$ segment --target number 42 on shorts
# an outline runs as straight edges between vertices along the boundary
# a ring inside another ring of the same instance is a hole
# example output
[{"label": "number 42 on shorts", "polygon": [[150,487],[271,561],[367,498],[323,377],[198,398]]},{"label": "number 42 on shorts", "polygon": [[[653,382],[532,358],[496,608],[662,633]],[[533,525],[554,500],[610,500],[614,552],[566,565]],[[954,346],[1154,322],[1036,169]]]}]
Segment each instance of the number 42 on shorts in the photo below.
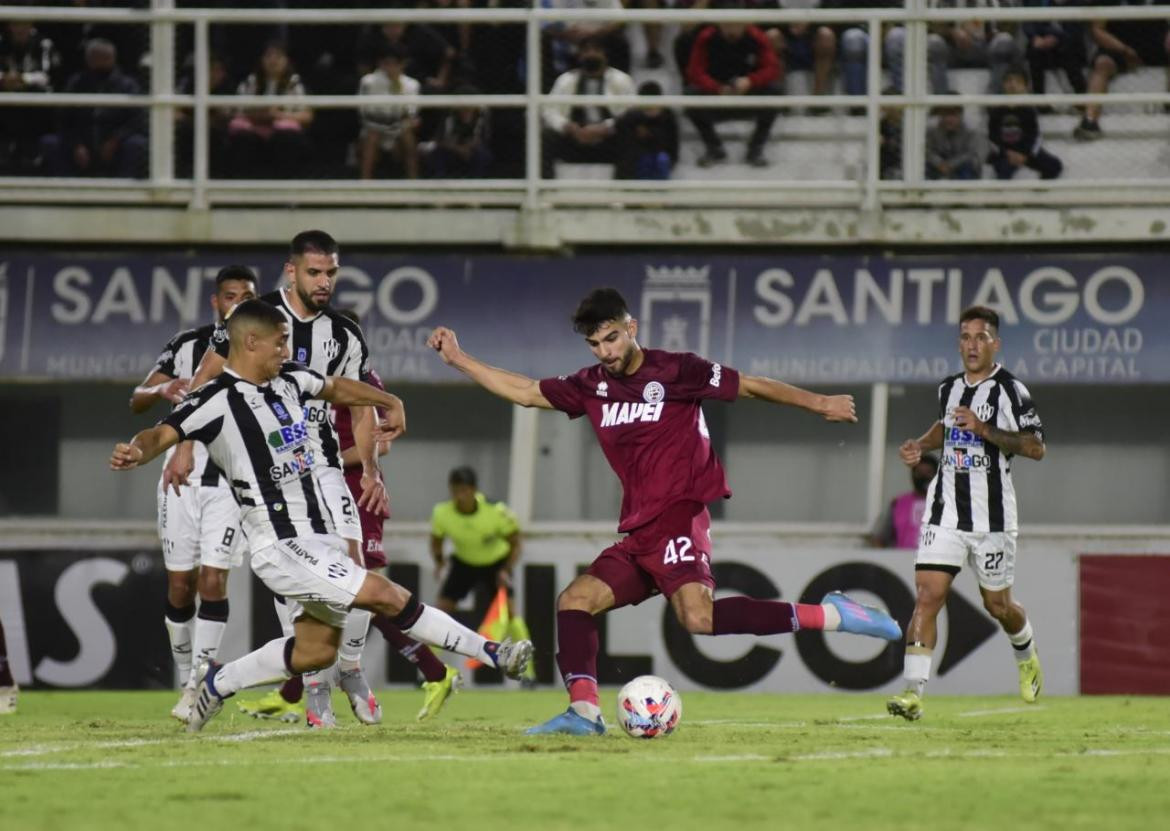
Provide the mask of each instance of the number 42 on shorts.
[{"label": "number 42 on shorts", "polygon": [[[691,551],[693,543],[689,537],[681,536],[667,542],[664,552],[663,561],[664,565],[673,565],[680,562],[695,562],[696,556]],[[699,552],[703,561],[707,561],[707,554]]]}]

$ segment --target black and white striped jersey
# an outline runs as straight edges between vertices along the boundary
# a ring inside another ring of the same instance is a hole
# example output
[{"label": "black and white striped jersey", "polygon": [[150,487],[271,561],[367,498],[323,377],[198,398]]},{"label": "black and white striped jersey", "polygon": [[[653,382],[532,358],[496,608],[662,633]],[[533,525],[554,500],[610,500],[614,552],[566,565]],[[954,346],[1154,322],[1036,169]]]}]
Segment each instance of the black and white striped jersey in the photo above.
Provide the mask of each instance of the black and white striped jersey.
[{"label": "black and white striped jersey", "polygon": [[964,531],[987,532],[1014,531],[1018,529],[1016,500],[1011,475],[1011,455],[968,431],[954,427],[954,409],[959,406],[969,407],[980,420],[1009,432],[1021,431],[1034,433],[1043,440],[1043,428],[1027,387],[997,363],[989,377],[976,384],[967,384],[964,372],[947,378],[939,386],[939,420],[943,426],[944,438],[939,470],[928,489],[924,523]]},{"label": "black and white striped jersey", "polygon": [[[156,360],[150,374],[160,373],[170,378],[192,378],[217,329],[216,323],[181,331],[171,338]],[[194,451],[194,467],[189,481],[210,487],[226,485],[222,472],[214,463],[210,463],[206,448],[196,443]],[[174,451],[172,447],[165,459],[169,460]]]},{"label": "black and white striped jersey", "polygon": [[313,534],[335,533],[335,528],[313,470],[322,464],[312,439],[306,403],[318,395],[326,382],[323,376],[301,365],[285,363],[276,379],[258,386],[243,379],[229,369],[188,396],[163,422],[175,429],[183,440],[192,440],[206,446],[211,459],[224,470],[234,496],[241,509],[241,523],[253,553],[280,540]]},{"label": "black and white striped jersey", "polygon": [[[338,376],[359,380],[369,371],[369,352],[360,327],[348,319],[329,308],[308,319],[299,318],[287,303],[284,289],[277,289],[258,298],[280,310],[288,321],[290,333],[289,344],[291,361],[302,364],[323,376]],[[339,441],[328,417],[329,406],[326,402],[314,400],[306,403],[310,428],[321,449],[324,464],[341,469]],[[220,356],[227,358],[229,345],[225,327],[221,326],[212,338],[212,346]]]}]

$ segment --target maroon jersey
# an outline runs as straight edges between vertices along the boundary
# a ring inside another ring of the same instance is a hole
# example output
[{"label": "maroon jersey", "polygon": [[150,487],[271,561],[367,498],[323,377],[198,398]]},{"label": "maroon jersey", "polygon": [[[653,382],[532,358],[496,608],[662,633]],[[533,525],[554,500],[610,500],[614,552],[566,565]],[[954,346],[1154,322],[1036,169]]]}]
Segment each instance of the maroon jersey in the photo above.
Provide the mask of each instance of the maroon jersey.
[{"label": "maroon jersey", "polygon": [[[354,441],[352,429],[352,419],[348,406],[331,406],[331,413],[333,425],[338,437],[340,452],[354,446]],[[363,375],[362,380],[379,389],[385,391],[385,386],[376,372],[371,369]],[[379,410],[380,416],[385,414]]]},{"label": "maroon jersey", "polygon": [[706,503],[731,494],[722,465],[712,448],[700,405],[704,398],[733,401],[738,395],[740,373],[692,354],[649,349],[643,351],[644,361],[635,374],[615,378],[599,363],[566,377],[544,379],[540,383],[541,392],[555,408],[574,418],[587,415],[609,463],[622,483],[623,493],[619,531],[627,532],[651,522],[672,504],[682,501]]},{"label": "maroon jersey", "polygon": [[[386,565],[382,536],[384,518],[359,507],[358,511],[363,533],[364,547],[367,568],[380,568]],[[339,450],[343,452],[354,445],[351,414],[348,406],[330,406],[333,424],[338,437]],[[343,468],[346,482],[356,505],[361,493],[361,465]],[[362,379],[366,382],[384,391],[384,385],[377,373],[371,369]]]}]

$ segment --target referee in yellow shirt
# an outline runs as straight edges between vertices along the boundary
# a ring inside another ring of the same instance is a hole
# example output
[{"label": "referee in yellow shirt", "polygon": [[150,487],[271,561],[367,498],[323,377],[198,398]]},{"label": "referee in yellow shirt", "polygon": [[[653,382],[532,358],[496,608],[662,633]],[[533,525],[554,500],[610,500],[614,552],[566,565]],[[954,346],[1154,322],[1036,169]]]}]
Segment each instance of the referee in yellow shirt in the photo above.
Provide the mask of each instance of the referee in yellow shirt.
[{"label": "referee in yellow shirt", "polygon": [[507,589],[509,597],[509,620],[506,635],[516,639],[528,639],[526,622],[514,613],[511,600],[512,573],[521,551],[520,532],[516,517],[504,502],[489,502],[478,489],[476,471],[464,465],[451,471],[448,480],[451,498],[435,505],[432,512],[431,551],[435,566],[436,579],[440,578],[445,562],[444,548],[445,540],[450,539],[454,546],[447,575],[441,586],[436,607],[451,613],[469,592],[482,586],[489,595],[501,587]]}]

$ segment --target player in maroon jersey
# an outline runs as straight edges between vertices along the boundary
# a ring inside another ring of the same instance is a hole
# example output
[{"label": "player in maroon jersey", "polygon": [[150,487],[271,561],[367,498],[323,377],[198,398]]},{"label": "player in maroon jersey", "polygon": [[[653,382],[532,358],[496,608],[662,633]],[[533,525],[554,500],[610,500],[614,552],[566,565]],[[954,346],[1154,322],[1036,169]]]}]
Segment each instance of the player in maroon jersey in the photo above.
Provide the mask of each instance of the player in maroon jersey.
[{"label": "player in maroon jersey", "polygon": [[884,612],[858,603],[835,591],[818,604],[794,604],[739,596],[713,599],[708,502],[731,495],[720,461],[712,449],[700,405],[705,398],[730,402],[747,397],[799,407],[836,422],[857,422],[852,395],[818,395],[769,378],[745,375],[692,354],[640,348],[636,339],[638,326],[619,292],[604,287],[585,296],[573,318],[574,330],[583,335],[598,363],[569,376],[536,380],[485,364],[462,351],[453,330],[439,326],[427,341],[443,360],[491,392],[517,404],[559,410],[572,417],[587,416],[624,490],[618,531],[628,536],[606,550],[559,595],[557,607],[558,664],[570,696],[569,710],[528,731],[534,733],[601,734],[606,730],[599,708],[596,665],[599,643],[595,615],[661,594],[667,597],[681,624],[692,634],[779,634],[804,628],[857,633],[890,640],[901,639],[900,626]]}]

